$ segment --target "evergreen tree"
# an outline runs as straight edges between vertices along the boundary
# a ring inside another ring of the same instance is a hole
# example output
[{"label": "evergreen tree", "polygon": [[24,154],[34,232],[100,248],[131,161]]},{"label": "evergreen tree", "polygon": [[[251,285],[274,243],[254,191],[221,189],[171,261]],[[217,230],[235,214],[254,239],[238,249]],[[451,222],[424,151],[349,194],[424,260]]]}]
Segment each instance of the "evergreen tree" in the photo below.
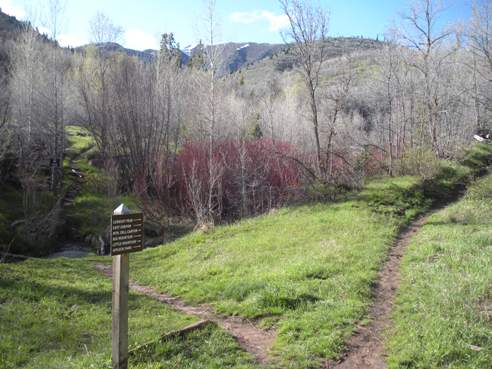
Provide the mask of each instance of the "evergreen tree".
[{"label": "evergreen tree", "polygon": [[173,33],[165,33],[161,36],[160,51],[160,55],[161,61],[168,62],[175,62],[178,66],[182,66],[181,53],[179,47],[179,43],[176,42],[175,38]]}]

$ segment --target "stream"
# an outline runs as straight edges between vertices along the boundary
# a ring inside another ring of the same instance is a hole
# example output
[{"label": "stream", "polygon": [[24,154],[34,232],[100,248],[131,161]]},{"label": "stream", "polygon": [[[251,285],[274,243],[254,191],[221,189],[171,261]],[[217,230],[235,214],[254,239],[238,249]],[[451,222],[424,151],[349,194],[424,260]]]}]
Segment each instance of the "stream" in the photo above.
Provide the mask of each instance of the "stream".
[{"label": "stream", "polygon": [[48,258],[59,258],[63,257],[70,258],[81,258],[89,255],[94,253],[90,246],[83,243],[71,242],[66,242],[58,251],[49,255]]}]

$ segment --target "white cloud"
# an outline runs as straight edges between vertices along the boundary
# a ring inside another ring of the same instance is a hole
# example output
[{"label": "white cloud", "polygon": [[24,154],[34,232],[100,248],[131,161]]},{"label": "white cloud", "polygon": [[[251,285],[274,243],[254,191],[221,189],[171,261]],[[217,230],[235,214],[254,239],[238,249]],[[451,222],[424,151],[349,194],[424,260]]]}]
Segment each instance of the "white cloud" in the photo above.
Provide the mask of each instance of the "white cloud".
[{"label": "white cloud", "polygon": [[[84,45],[88,43],[88,42],[86,38],[79,35],[70,34],[66,33],[62,33],[58,35],[57,39],[60,46],[65,47],[76,47]],[[47,27],[43,26],[36,27],[40,33],[45,35],[50,36],[51,32],[50,31]]]},{"label": "white cloud", "polygon": [[45,35],[49,35],[50,34],[50,30],[46,27],[42,26],[41,26],[37,27],[37,28],[39,32],[40,33]]},{"label": "white cloud", "polygon": [[9,15],[14,16],[19,19],[23,19],[26,17],[26,13],[22,6],[19,5],[14,3],[14,0],[0,0],[0,9],[5,13]]},{"label": "white cloud", "polygon": [[128,48],[138,50],[155,49],[159,49],[159,42],[157,38],[150,34],[142,30],[138,29],[130,29],[125,32],[125,46]]},{"label": "white cloud", "polygon": [[67,34],[60,34],[58,37],[58,41],[60,45],[60,46],[67,47],[76,47],[84,45],[88,43],[86,39],[77,35]]},{"label": "white cloud", "polygon": [[273,32],[277,32],[289,26],[289,18],[285,15],[277,15],[269,11],[263,10],[255,10],[257,11],[243,12],[235,12],[229,15],[229,19],[235,23],[246,24],[252,24],[261,21],[267,21],[269,24],[269,31]]}]

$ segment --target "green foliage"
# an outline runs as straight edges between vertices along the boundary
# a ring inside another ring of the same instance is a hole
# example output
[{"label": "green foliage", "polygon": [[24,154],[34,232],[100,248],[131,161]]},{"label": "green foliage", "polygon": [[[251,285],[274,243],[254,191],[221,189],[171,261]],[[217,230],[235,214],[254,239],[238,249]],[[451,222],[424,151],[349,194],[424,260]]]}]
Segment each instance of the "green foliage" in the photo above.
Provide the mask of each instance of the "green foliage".
[{"label": "green foliage", "polygon": [[409,152],[400,162],[400,171],[412,173],[421,177],[422,181],[413,192],[422,193],[425,198],[435,201],[445,200],[455,196],[461,191],[463,191],[468,183],[483,172],[492,162],[492,145],[481,144],[477,144],[470,147],[465,153],[464,157],[458,162],[443,160],[438,160],[431,151]]},{"label": "green foliage", "polygon": [[176,40],[173,33],[164,33],[161,37],[160,45],[159,58],[161,62],[178,67],[180,67],[182,62],[181,57],[181,52],[179,48],[179,44]]},{"label": "green foliage", "polygon": [[492,145],[484,144],[474,144],[465,151],[463,157],[458,160],[459,165],[455,162],[443,160],[439,160],[433,151],[429,149],[421,148],[409,150],[398,163],[398,170],[401,175],[416,175],[420,177],[425,181],[437,181],[449,179],[452,183],[455,176],[461,176],[460,180],[466,181],[466,176],[476,176],[482,173],[488,165],[492,164]]},{"label": "green foliage", "polygon": [[317,179],[310,183],[307,189],[307,197],[315,201],[332,201],[345,199],[349,190],[348,186],[344,186],[333,183],[327,183],[322,180]]},{"label": "green foliage", "polygon": [[73,158],[89,151],[95,147],[95,142],[93,138],[87,130],[81,127],[77,126],[66,126],[65,128],[67,135],[67,139],[68,147],[65,152],[68,159]]},{"label": "green foliage", "polygon": [[487,166],[492,165],[492,145],[488,144],[477,144],[474,145],[466,151],[465,156],[461,161],[463,165],[473,170],[474,174],[476,175],[484,172]]},{"label": "green foliage", "polygon": [[454,196],[461,191],[463,191],[470,182],[479,175],[483,174],[486,169],[492,162],[492,145],[482,144],[477,144],[470,147],[465,153],[464,157],[458,162],[440,160],[437,171],[432,178],[424,179],[423,186],[426,197],[438,200],[447,199]]},{"label": "green foliage", "polygon": [[9,228],[10,228],[10,223],[7,218],[4,214],[0,213],[0,248],[1,250],[1,246],[5,246],[9,243],[11,238],[13,237],[12,233]]},{"label": "green foliage", "polygon": [[374,180],[366,186],[366,188],[362,191],[361,196],[365,198],[369,206],[374,212],[385,215],[395,217],[403,217],[404,221],[409,221],[422,212],[428,209],[432,204],[433,199],[427,196],[423,189],[422,182],[418,182],[415,177],[397,177],[391,185],[387,185],[387,179]]},{"label": "green foliage", "polygon": [[111,213],[119,204],[124,203],[131,209],[135,210],[139,208],[135,197],[130,195],[126,196],[118,196],[114,197],[101,192],[93,192],[90,190],[85,190],[77,196],[74,203],[67,211],[67,219],[72,227],[76,228],[80,236],[95,235],[103,234],[109,225],[109,218]]},{"label": "green foliage", "polygon": [[408,150],[398,162],[397,165],[398,171],[400,175],[416,175],[424,179],[429,179],[434,177],[438,173],[440,162],[438,158],[432,150],[428,148],[417,148],[415,149]]},{"label": "green foliage", "polygon": [[124,203],[130,208],[135,210],[139,208],[136,198],[132,195],[112,196],[110,190],[113,179],[102,171],[88,163],[87,159],[79,159],[77,164],[84,176],[81,190],[75,199],[73,204],[66,209],[66,216],[70,227],[77,229],[79,236],[96,235],[103,234],[109,225],[109,216],[112,212],[119,204]]},{"label": "green foliage", "polygon": [[436,201],[445,200],[456,196],[459,192],[464,190],[466,186],[474,177],[474,173],[472,169],[463,165],[449,161],[440,161],[438,171],[434,176],[435,177],[423,180],[422,185],[426,197],[434,199]]},{"label": "green foliage", "polygon": [[489,176],[477,182],[468,190],[466,195],[466,199],[475,201],[479,202],[480,201],[489,201],[489,199],[492,199],[492,177]]},{"label": "green foliage", "polygon": [[390,368],[416,368],[437,369],[444,368],[467,369],[480,369],[492,367],[492,327],[491,323],[492,299],[490,288],[492,281],[492,180],[490,175],[472,186],[466,195],[462,200],[432,216],[416,237],[412,240],[402,265],[402,283],[397,299],[394,316],[395,327],[388,343]]},{"label": "green foliage", "polygon": [[0,187],[0,245],[8,245],[13,238],[14,234],[10,224],[15,221],[23,217],[22,196],[21,192],[16,190],[10,186],[4,185]]},{"label": "green foliage", "polygon": [[251,134],[254,139],[260,139],[263,137],[263,133],[260,125],[258,121],[254,124],[254,125],[251,131]]}]

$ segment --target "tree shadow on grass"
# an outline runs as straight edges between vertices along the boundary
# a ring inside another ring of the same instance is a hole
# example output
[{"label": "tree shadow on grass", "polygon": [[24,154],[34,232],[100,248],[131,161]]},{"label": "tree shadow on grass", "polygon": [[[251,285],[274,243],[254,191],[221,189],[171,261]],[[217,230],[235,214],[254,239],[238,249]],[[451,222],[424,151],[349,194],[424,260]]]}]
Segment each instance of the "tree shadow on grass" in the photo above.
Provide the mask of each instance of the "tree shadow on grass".
[{"label": "tree shadow on grass", "polygon": [[3,276],[0,279],[0,289],[3,289],[7,291],[17,291],[12,293],[12,297],[16,297],[33,302],[39,302],[47,296],[59,299],[74,298],[77,300],[85,302],[89,304],[104,304],[111,301],[111,296],[112,292],[110,288],[106,291],[102,290],[95,290],[80,288],[73,286],[63,286],[51,285],[30,280],[16,279]]}]

